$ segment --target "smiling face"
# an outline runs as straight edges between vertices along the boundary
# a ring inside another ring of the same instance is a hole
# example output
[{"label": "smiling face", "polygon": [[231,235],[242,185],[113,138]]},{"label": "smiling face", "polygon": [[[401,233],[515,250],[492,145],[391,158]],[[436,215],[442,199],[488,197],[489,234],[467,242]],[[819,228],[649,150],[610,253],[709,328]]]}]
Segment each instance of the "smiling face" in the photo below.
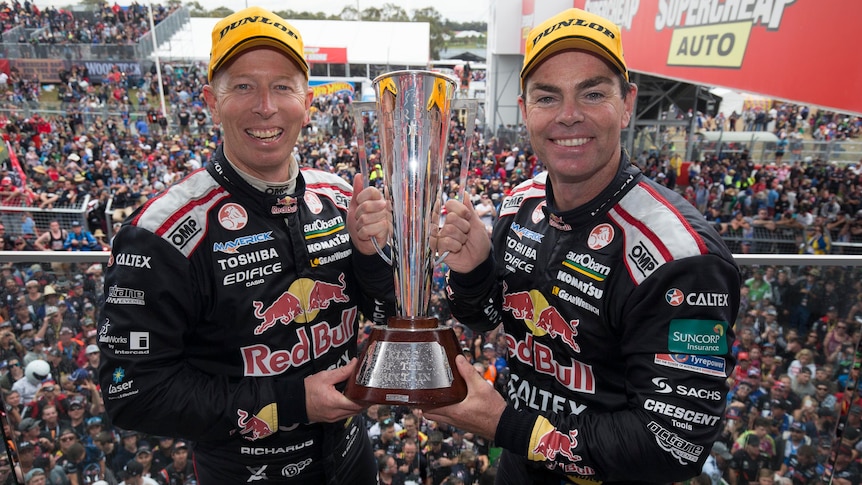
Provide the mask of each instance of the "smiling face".
[{"label": "smiling face", "polygon": [[293,148],[301,129],[308,120],[308,112],[313,96],[312,90],[308,87],[304,72],[288,57],[276,48],[258,47],[246,50],[215,73],[212,83],[204,88],[204,97],[215,123],[220,123],[224,131],[224,147],[226,156],[241,170],[260,179],[273,182],[282,182],[288,179],[290,160]]},{"label": "smiling face", "polygon": [[565,50],[546,59],[531,72],[526,80],[524,96],[519,99],[519,105],[530,135],[534,151],[548,169],[559,208],[564,210],[573,208],[592,199],[613,179],[618,168],[621,147],[620,134],[631,118],[637,88],[633,84],[624,99],[617,73],[605,60],[589,52],[580,50]]}]

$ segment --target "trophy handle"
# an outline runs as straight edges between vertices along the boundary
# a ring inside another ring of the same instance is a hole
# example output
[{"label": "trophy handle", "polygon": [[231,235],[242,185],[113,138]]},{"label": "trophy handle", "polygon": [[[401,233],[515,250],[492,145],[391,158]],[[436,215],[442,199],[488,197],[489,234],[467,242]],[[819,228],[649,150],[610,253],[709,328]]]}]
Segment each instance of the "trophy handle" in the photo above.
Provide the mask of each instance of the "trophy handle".
[{"label": "trophy handle", "polygon": [[460,98],[452,101],[452,110],[466,110],[465,121],[465,137],[464,150],[461,157],[462,161],[459,177],[461,190],[459,196],[460,200],[465,203],[467,191],[467,177],[471,160],[473,138],[473,134],[479,103],[478,99],[468,99]]},{"label": "trophy handle", "polygon": [[[365,112],[376,112],[376,102],[357,102],[351,100],[352,112],[354,119],[354,129],[357,142],[358,153],[361,177],[364,177],[364,185],[369,186],[367,156],[365,145],[365,135],[362,114]],[[388,265],[392,266],[392,261],[390,257],[384,253],[375,237],[372,237],[372,243],[377,253]]]},{"label": "trophy handle", "polygon": [[[460,98],[452,101],[452,110],[466,110],[465,121],[465,137],[464,150],[461,155],[462,162],[459,177],[459,199],[462,203],[466,203],[467,189],[467,177],[471,160],[473,136],[473,131],[475,127],[475,121],[478,111],[478,105],[479,103],[477,99],[468,99]],[[434,265],[440,265],[448,255],[450,251],[446,251],[434,261]]]}]

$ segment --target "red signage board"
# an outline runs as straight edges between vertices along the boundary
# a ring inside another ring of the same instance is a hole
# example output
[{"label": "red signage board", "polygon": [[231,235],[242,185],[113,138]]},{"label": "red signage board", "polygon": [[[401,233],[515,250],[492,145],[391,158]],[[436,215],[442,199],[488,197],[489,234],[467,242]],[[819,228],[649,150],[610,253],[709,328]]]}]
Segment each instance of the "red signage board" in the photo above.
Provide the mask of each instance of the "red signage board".
[{"label": "red signage board", "polygon": [[305,46],[304,51],[306,59],[310,64],[316,63],[331,64],[346,64],[348,61],[347,52],[347,48],[325,47],[321,47]]},{"label": "red signage board", "polygon": [[[621,26],[626,60],[630,70],[703,85],[718,86],[787,101],[821,107],[847,113],[862,114],[862,57],[859,53],[857,35],[862,27],[862,2],[839,0],[572,0],[572,5],[606,17]],[[532,0],[523,0],[524,9],[532,4]],[[532,19],[533,26],[545,19]]]}]

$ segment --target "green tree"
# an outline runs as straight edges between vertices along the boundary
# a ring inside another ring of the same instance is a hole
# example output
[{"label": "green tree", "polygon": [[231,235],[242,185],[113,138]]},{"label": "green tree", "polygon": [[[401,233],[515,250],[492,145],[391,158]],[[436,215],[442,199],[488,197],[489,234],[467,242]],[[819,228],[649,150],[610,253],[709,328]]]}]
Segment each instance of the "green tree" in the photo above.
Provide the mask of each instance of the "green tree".
[{"label": "green tree", "polygon": [[413,11],[413,21],[424,22],[428,22],[430,26],[429,59],[435,59],[439,58],[440,51],[445,47],[445,36],[446,32],[443,26],[443,20],[439,12],[433,7],[427,7]]},{"label": "green tree", "polygon": [[361,16],[361,12],[355,7],[351,6],[345,6],[338,15],[338,19],[345,21],[355,21],[362,20]]},{"label": "green tree", "polygon": [[406,11],[401,7],[396,4],[392,3],[385,3],[382,8],[382,18],[384,21],[401,22],[406,22],[411,21]]}]

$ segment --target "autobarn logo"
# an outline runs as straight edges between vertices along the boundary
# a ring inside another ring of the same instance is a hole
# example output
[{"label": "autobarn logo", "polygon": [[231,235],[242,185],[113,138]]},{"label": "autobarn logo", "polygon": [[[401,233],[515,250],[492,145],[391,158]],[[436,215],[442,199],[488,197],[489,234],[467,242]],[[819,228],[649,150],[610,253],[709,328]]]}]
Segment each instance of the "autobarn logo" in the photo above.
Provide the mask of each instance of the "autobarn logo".
[{"label": "autobarn logo", "polygon": [[338,232],[344,229],[344,219],[340,216],[327,220],[319,219],[304,225],[303,229],[306,239],[313,239],[328,236]]}]

